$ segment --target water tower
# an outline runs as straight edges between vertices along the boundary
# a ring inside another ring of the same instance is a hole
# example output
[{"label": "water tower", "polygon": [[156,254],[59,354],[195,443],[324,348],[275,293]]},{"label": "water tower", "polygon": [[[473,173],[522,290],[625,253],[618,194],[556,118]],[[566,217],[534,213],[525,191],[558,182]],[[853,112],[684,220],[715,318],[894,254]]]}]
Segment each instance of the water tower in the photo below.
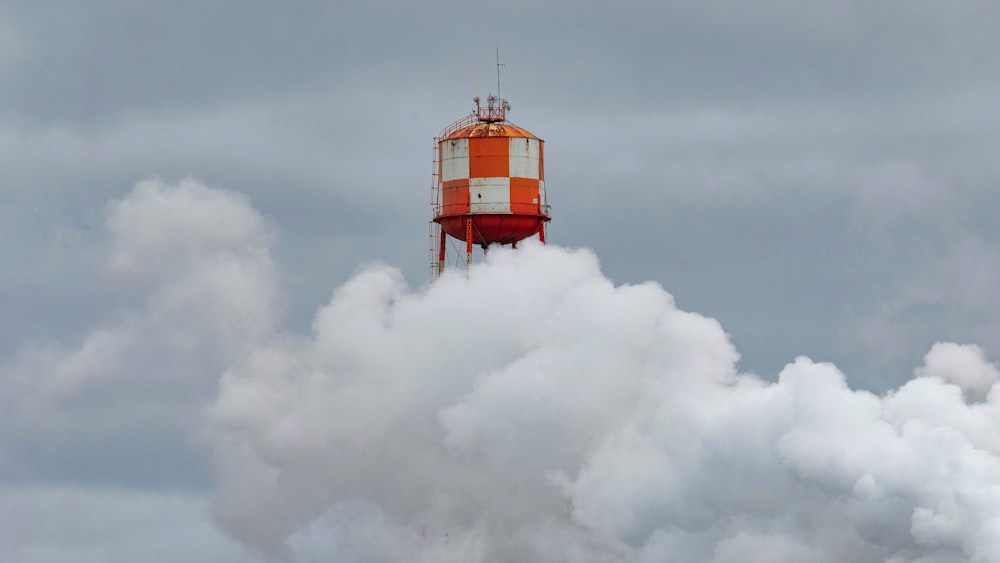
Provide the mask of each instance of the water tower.
[{"label": "water tower", "polygon": [[550,219],[550,209],[547,205],[544,184],[544,142],[532,133],[506,121],[506,113],[510,108],[509,101],[490,95],[485,106],[475,97],[476,110],[443,130],[435,139],[432,206],[434,210],[431,228],[432,277],[440,275],[446,262],[447,236],[465,242],[465,260],[467,269],[471,265],[473,245],[480,245],[485,251],[490,244],[516,245],[519,241],[537,234],[541,242],[545,243],[545,225]]}]

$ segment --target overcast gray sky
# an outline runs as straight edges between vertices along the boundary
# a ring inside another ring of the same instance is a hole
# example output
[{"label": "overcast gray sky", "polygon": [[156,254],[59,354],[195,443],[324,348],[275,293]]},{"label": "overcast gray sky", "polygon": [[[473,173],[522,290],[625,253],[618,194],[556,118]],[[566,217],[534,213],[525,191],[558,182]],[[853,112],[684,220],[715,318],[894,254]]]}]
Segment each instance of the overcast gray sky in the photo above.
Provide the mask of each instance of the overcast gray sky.
[{"label": "overcast gray sky", "polygon": [[[63,362],[91,349],[123,347],[155,376],[145,383],[97,385],[73,396],[54,419],[31,403],[3,417],[0,474],[6,514],[30,514],[55,528],[0,536],[15,561],[65,560],[64,548],[81,560],[243,560],[245,549],[212,528],[206,507],[213,480],[196,418],[216,397],[219,378],[241,355],[237,347],[219,352],[226,328],[171,323],[168,305],[207,292],[200,284],[178,298],[169,285],[188,283],[186,266],[163,256],[146,257],[133,269],[126,240],[143,229],[113,220],[160,196],[134,187],[147,179],[175,186],[189,178],[230,195],[189,195],[210,209],[231,210],[254,255],[244,263],[272,301],[260,306],[272,332],[305,333],[336,287],[373,260],[400,269],[411,288],[426,285],[432,137],[472,108],[471,97],[496,91],[495,48],[502,58],[502,94],[513,102],[509,119],[546,140],[546,186],[553,213],[549,242],[593,249],[605,275],[616,283],[659,282],[681,308],[717,319],[741,356],[737,369],[771,380],[800,354],[841,367],[851,387],[880,393],[907,381],[936,341],[977,344],[994,357],[1000,349],[1000,230],[995,219],[1000,178],[1000,5],[994,2],[839,1],[487,2],[125,2],[19,1],[0,3],[0,364],[8,385],[3,400],[21,404],[26,379],[76,371]],[[94,509],[110,516],[101,524],[66,515]],[[101,369],[123,374],[138,366],[117,363]],[[161,247],[144,239],[133,248],[156,253]],[[178,385],[162,383],[177,373],[194,374]],[[179,550],[141,555],[148,544]],[[139,415],[108,406],[134,402]],[[181,342],[183,335],[205,335],[202,344]],[[214,231],[197,240],[230,240]]]}]

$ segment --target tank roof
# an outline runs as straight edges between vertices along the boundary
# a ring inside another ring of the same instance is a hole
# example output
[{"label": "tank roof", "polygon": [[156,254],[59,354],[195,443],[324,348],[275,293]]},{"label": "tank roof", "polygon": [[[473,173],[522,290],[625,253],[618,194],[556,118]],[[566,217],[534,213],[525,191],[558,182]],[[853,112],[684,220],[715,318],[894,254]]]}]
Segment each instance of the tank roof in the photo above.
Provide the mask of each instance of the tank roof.
[{"label": "tank roof", "polygon": [[507,122],[479,122],[461,128],[449,133],[442,140],[461,138],[482,137],[516,137],[537,139],[538,137],[527,130]]}]

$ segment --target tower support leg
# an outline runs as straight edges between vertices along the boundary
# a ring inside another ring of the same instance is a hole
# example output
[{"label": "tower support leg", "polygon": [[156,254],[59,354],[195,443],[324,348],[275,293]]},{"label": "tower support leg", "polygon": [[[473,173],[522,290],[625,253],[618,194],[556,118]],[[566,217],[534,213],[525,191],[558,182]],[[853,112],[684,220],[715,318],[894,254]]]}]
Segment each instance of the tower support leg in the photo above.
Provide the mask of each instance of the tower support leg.
[{"label": "tower support leg", "polygon": [[437,268],[438,276],[442,275],[444,270],[446,255],[446,235],[442,226],[440,227],[439,238],[438,263]]},{"label": "tower support leg", "polygon": [[538,235],[539,233],[539,239],[542,244],[546,244],[546,235],[545,230],[546,228],[545,223],[542,223],[539,228]]},{"label": "tower support leg", "polygon": [[471,217],[466,218],[466,260],[467,274],[471,270],[473,246],[473,223]]}]

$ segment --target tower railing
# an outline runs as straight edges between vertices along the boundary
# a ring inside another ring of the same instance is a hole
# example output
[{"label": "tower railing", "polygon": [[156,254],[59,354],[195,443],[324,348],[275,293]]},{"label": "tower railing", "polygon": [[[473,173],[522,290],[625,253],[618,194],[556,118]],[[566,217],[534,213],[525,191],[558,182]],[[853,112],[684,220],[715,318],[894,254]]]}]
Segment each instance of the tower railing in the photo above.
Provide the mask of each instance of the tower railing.
[{"label": "tower railing", "polygon": [[[444,205],[439,202],[433,206],[434,210],[434,218],[460,216],[488,214],[494,214],[517,215],[529,216],[533,215],[547,218],[551,218],[551,206],[546,204],[512,204],[508,202],[498,202],[476,203],[473,204],[476,210],[470,210],[470,205],[467,203]],[[536,208],[536,213],[530,213],[519,211],[511,214],[511,209],[512,205],[521,207],[529,205]]]},{"label": "tower railing", "polygon": [[438,136],[440,140],[463,128],[479,123],[492,123],[505,121],[506,111],[510,109],[510,105],[508,101],[504,99],[498,99],[491,95],[486,106],[482,106],[478,97],[474,99],[476,106],[476,111],[459,119],[441,131]]},{"label": "tower railing", "polygon": [[472,113],[461,118],[450,125],[440,132],[436,141],[436,142],[447,137],[456,131],[474,124],[478,123],[479,119],[476,113]]},{"label": "tower railing", "polygon": [[505,111],[506,109],[504,104],[497,105],[490,105],[486,107],[477,107],[478,120],[482,122],[499,122],[505,120]]}]

